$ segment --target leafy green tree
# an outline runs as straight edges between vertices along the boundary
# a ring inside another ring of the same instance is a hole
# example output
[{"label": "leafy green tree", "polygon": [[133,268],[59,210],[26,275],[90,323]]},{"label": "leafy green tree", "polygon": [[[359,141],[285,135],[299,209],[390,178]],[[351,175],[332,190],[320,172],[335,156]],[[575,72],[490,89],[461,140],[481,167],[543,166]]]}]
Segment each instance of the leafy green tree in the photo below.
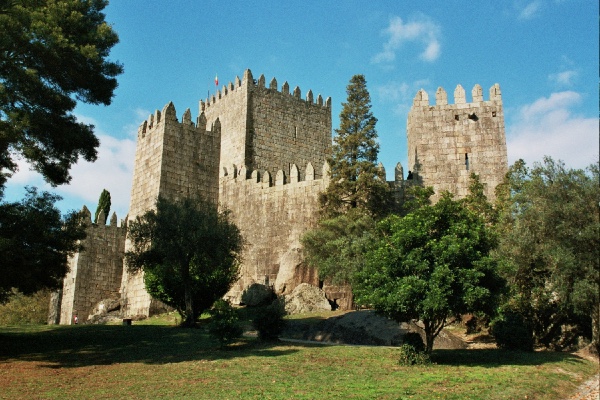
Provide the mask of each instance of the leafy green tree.
[{"label": "leafy green tree", "polygon": [[104,224],[106,223],[111,206],[111,197],[110,193],[104,188],[99,198],[98,206],[97,207],[94,218],[94,221],[97,225],[98,221],[98,217],[101,211],[105,212],[104,213],[104,221],[100,221]]},{"label": "leafy green tree", "polygon": [[521,159],[511,166],[498,195],[498,208],[501,214],[498,225],[499,239],[498,256],[503,266],[503,272],[510,284],[512,291],[510,301],[515,309],[525,316],[533,326],[534,336],[539,344],[560,348],[569,343],[563,343],[561,327],[565,325],[578,325],[585,332],[585,320],[591,326],[593,342],[598,349],[599,343],[600,303],[600,239],[599,205],[600,193],[598,164],[593,164],[585,170],[565,168],[564,163],[545,156],[543,163],[535,163],[530,170]]},{"label": "leafy green tree", "polygon": [[367,262],[354,279],[353,287],[356,303],[372,307],[397,321],[416,319],[423,321],[426,337],[426,350],[429,354],[433,347],[434,340],[447,323],[449,318],[464,313],[481,311],[491,313],[496,307],[496,299],[504,284],[496,272],[496,264],[489,253],[495,244],[495,238],[481,218],[465,206],[464,202],[453,200],[450,194],[444,193],[436,205],[421,207],[403,217],[392,215],[378,223],[383,235],[367,255]]},{"label": "leafy green tree", "polygon": [[25,198],[21,202],[7,203],[0,203],[0,253],[2,257],[0,264],[0,302],[6,301],[10,296],[13,287],[26,296],[45,288],[56,289],[62,286],[62,280],[68,271],[67,257],[79,249],[79,240],[85,239],[85,233],[82,213],[72,212],[63,217],[54,204],[61,197],[45,192],[38,194],[36,188],[28,188]]},{"label": "leafy green tree", "polygon": [[18,155],[26,159],[52,186],[70,182],[69,169],[81,157],[88,161],[96,160],[99,142],[93,131],[93,126],[78,122],[72,113],[78,100],[90,104],[110,104],[117,82],[115,77],[122,73],[123,69],[119,63],[107,61],[110,49],[118,42],[118,36],[106,22],[102,10],[108,5],[108,0],[0,0],[0,188],[4,188],[7,178],[18,168],[13,158]]},{"label": "leafy green tree", "polygon": [[125,254],[128,269],[133,272],[143,270],[145,284],[149,294],[176,309],[182,317],[182,326],[192,326],[203,311],[209,309],[215,301],[225,295],[238,278],[240,257],[243,244],[239,229],[230,221],[228,212],[219,212],[214,205],[202,200],[186,198],[178,201],[159,198],[156,209],[137,217],[128,227],[128,236],[133,248]]},{"label": "leafy green tree", "polygon": [[331,279],[332,284],[350,284],[354,275],[365,262],[365,254],[377,240],[377,234],[376,223],[372,216],[357,209],[350,209],[346,214],[342,214],[332,218],[321,221],[316,229],[308,231],[303,237],[302,242],[306,255],[306,263],[317,268],[321,277]]},{"label": "leafy green tree", "polygon": [[340,127],[335,130],[336,134],[331,156],[329,160],[331,178],[329,186],[320,197],[321,208],[325,218],[333,217],[345,212],[350,209],[358,208],[375,215],[383,214],[390,200],[389,189],[382,169],[376,165],[379,148],[377,140],[376,124],[377,120],[372,114],[370,96],[366,86],[366,81],[364,75],[355,75],[351,79],[347,89],[347,102],[342,104],[342,110],[340,114]]}]

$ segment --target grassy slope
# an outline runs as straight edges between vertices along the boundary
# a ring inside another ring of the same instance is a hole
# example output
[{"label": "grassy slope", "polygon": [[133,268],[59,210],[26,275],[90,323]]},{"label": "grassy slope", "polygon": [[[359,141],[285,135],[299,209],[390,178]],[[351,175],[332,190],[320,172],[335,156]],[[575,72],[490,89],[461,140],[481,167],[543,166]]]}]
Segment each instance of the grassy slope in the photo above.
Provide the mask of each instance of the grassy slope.
[{"label": "grassy slope", "polygon": [[165,321],[149,319],[146,326],[135,322],[133,326],[36,326],[0,327],[0,398],[173,398],[232,399],[242,398],[273,399],[356,398],[413,399],[561,399],[573,392],[578,385],[597,370],[598,365],[569,354],[548,352],[524,353],[503,352],[498,350],[436,350],[433,357],[436,364],[428,367],[401,367],[396,363],[397,351],[389,348],[302,345],[289,343],[261,344],[251,339],[244,339],[225,350],[218,350],[218,345],[201,329],[185,329],[158,324]]}]

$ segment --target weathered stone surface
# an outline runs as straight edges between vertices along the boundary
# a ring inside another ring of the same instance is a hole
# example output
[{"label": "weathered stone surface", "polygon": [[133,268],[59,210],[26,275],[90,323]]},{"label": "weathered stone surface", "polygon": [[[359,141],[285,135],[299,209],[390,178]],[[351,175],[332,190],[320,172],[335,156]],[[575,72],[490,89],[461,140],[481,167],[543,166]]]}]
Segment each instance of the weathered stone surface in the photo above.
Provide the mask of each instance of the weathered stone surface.
[{"label": "weathered stone surface", "polygon": [[271,302],[274,297],[274,293],[272,288],[262,284],[254,283],[244,290],[241,297],[241,304],[252,307],[267,304]]},{"label": "weathered stone surface", "polygon": [[295,314],[318,311],[331,311],[331,306],[325,295],[324,291],[310,284],[302,283],[293,290],[291,294],[285,296],[285,309],[288,314]]}]

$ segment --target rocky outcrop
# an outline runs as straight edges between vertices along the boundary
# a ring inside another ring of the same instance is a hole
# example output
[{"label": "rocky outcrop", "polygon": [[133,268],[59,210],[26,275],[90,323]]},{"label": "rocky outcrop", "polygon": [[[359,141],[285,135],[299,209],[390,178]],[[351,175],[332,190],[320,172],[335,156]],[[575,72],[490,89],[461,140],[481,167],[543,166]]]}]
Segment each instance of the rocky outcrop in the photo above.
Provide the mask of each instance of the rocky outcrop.
[{"label": "rocky outcrop", "polygon": [[331,311],[331,306],[325,295],[325,292],[317,287],[306,283],[302,283],[293,290],[291,294],[285,296],[285,309],[288,314],[295,314],[318,311]]}]

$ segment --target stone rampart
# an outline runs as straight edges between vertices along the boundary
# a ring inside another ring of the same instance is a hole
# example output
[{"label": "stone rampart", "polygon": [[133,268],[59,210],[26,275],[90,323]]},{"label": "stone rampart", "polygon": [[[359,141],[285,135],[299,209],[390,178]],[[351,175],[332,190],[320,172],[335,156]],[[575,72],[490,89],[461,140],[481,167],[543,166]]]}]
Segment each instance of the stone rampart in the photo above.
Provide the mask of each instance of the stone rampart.
[{"label": "stone rampart", "polygon": [[435,194],[431,200],[436,201],[442,192],[447,190],[460,198],[468,194],[469,178],[471,172],[478,174],[485,187],[485,193],[489,199],[493,199],[495,187],[501,182],[508,167],[503,109],[499,84],[490,87],[490,99],[484,102],[481,85],[475,85],[472,91],[473,102],[467,103],[464,89],[459,84],[454,92],[454,104],[448,104],[447,94],[443,88],[438,88],[436,95],[436,105],[430,105],[428,95],[424,90],[420,90],[415,97],[408,118],[407,129],[409,168],[413,173],[413,179],[417,183],[434,188]]},{"label": "stone rampart", "polygon": [[[64,279],[60,309],[60,324],[73,324],[76,314],[81,324],[86,321],[96,303],[103,299],[120,297],[119,288],[121,282],[123,267],[123,258],[126,230],[126,226],[123,221],[121,226],[117,226],[117,216],[113,212],[109,225],[91,223],[91,212],[84,206],[82,211],[86,214],[86,231],[87,237],[80,242],[84,250],[76,254],[68,259],[70,271]],[[100,212],[98,220],[104,221],[104,213]]]},{"label": "stone rampart", "polygon": [[[299,283],[310,283],[318,287],[319,283],[317,273],[304,264],[300,238],[309,229],[315,225],[318,215],[318,194],[329,184],[327,179],[315,179],[315,171],[310,161],[304,171],[305,180],[299,180],[300,172],[294,164],[291,168],[292,174],[287,176],[283,170],[279,170],[274,177],[267,171],[249,171],[244,167],[239,170],[232,168],[223,170],[221,178],[220,193],[221,206],[231,211],[232,218],[242,232],[246,243],[241,270],[241,278],[227,296],[234,301],[238,301],[243,290],[255,282],[273,287],[278,294],[289,294]],[[320,175],[326,175],[328,166],[324,164]]]}]

